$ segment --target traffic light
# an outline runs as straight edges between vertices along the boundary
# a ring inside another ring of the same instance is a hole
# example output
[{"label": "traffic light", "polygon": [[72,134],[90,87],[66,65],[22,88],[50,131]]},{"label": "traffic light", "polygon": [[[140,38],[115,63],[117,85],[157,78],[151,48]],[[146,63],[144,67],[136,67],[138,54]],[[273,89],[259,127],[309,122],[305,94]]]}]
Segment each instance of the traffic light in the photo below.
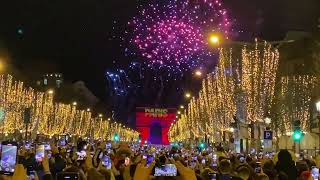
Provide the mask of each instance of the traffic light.
[{"label": "traffic light", "polygon": [[295,120],[293,123],[293,133],[292,137],[293,135],[293,140],[296,141],[300,141],[303,137],[303,132],[301,130],[300,124],[301,124],[300,120]]},{"label": "traffic light", "polygon": [[202,150],[205,149],[206,145],[204,142],[202,142],[199,144],[199,148]]},{"label": "traffic light", "polygon": [[173,147],[178,147],[178,143],[176,142],[174,142],[169,144]]},{"label": "traffic light", "polygon": [[115,132],[113,139],[115,140],[113,141],[119,142],[120,140],[120,138],[118,134],[116,133]]},{"label": "traffic light", "polygon": [[300,141],[303,136],[302,132],[299,130],[293,132],[293,137],[294,141]]}]

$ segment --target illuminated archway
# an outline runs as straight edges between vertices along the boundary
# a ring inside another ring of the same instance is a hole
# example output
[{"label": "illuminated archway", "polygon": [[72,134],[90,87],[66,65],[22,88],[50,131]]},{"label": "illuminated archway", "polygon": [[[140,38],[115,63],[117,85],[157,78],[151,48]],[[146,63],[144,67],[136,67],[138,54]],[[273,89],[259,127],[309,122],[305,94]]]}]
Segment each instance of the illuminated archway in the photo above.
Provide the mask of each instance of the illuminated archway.
[{"label": "illuminated archway", "polygon": [[[136,109],[136,128],[140,135],[142,144],[146,141],[153,143],[158,144],[158,143],[166,145],[169,144],[168,136],[168,132],[171,124],[176,118],[176,109],[172,108],[156,108],[144,107],[140,107]],[[153,137],[160,134],[155,133],[151,133],[151,128],[156,125],[161,127],[161,137]]]}]

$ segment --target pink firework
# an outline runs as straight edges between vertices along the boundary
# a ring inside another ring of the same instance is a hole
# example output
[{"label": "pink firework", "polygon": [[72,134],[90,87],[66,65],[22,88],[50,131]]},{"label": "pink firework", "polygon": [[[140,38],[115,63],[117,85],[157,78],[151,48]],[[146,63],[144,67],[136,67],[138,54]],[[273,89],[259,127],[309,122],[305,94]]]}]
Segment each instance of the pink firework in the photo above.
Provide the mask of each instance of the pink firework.
[{"label": "pink firework", "polygon": [[149,63],[153,64],[157,64],[161,66],[176,67],[186,69],[201,65],[205,61],[210,58],[213,54],[210,47],[209,47],[207,38],[210,33],[215,32],[223,33],[226,38],[228,36],[230,25],[226,10],[222,8],[222,3],[218,0],[200,0],[196,1],[186,0],[156,0],[143,7],[142,6],[138,16],[134,17],[132,21],[128,23],[132,29],[131,39],[130,43],[137,49],[135,54],[139,55]]}]

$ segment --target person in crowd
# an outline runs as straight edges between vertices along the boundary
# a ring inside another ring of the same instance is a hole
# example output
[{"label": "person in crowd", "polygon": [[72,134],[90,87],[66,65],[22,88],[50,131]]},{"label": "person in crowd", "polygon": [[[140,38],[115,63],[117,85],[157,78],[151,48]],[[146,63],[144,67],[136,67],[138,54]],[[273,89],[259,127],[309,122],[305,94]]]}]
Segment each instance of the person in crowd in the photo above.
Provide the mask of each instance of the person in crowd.
[{"label": "person in crowd", "polygon": [[277,172],[275,168],[275,166],[272,160],[265,160],[262,166],[262,169],[263,173],[267,175],[268,176],[270,180],[276,179],[277,177]]},{"label": "person in crowd", "polygon": [[[280,173],[279,171],[277,178],[278,176],[278,180],[289,180],[289,176],[285,173],[281,171]],[[295,177],[294,180],[298,178],[296,177]]]},{"label": "person in crowd", "polygon": [[310,169],[306,161],[302,160],[297,162],[296,161],[297,176],[300,177],[300,175],[304,172],[309,171]]},{"label": "person in crowd", "polygon": [[[18,154],[18,163],[15,168],[13,176],[0,176],[0,180],[30,180],[31,176],[29,173],[30,167],[35,170],[35,176],[32,180],[66,180],[60,177],[71,175],[79,178],[74,180],[178,180],[281,180],[311,180],[313,175],[311,169],[315,167],[315,162],[311,159],[305,158],[295,163],[290,153],[286,150],[281,150],[277,155],[278,160],[275,165],[269,154],[264,157],[263,153],[255,154],[238,154],[230,152],[224,153],[222,148],[218,145],[216,149],[201,149],[183,146],[179,147],[147,145],[119,143],[113,143],[112,146],[106,146],[106,142],[100,142],[90,143],[79,140],[76,146],[68,145],[62,147],[58,147],[54,144],[51,145],[50,158],[48,158],[47,153],[41,162],[36,162],[34,149],[27,150],[21,147]],[[155,174],[156,168],[158,173],[160,172],[165,174]],[[169,169],[164,168],[167,164]]]},{"label": "person in crowd", "polygon": [[248,168],[245,166],[240,166],[242,167],[238,168],[238,172],[237,170],[238,174],[238,176],[244,180],[248,180],[250,177],[250,172],[249,168]]},{"label": "person in crowd", "polygon": [[263,174],[258,174],[257,176],[257,180],[274,180],[276,179],[271,179],[267,176],[269,175]]},{"label": "person in crowd", "polygon": [[290,180],[293,180],[297,178],[297,172],[295,164],[289,151],[287,150],[280,150],[280,152],[278,154],[278,160],[275,169],[276,169],[278,173],[283,173],[287,175]]},{"label": "person in crowd", "polygon": [[304,171],[299,175],[298,180],[312,180],[312,177],[310,171]]}]

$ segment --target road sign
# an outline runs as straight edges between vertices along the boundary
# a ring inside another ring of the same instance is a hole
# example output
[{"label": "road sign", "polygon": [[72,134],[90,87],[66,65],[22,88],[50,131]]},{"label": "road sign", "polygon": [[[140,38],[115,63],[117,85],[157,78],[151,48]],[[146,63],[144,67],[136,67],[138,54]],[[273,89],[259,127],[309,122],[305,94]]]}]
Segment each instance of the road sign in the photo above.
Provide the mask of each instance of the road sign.
[{"label": "road sign", "polygon": [[272,151],[272,141],[270,140],[264,140],[263,144],[264,146],[264,152],[268,152]]},{"label": "road sign", "polygon": [[272,140],[272,138],[273,132],[269,130],[265,130],[264,133],[264,139],[267,140]]}]

